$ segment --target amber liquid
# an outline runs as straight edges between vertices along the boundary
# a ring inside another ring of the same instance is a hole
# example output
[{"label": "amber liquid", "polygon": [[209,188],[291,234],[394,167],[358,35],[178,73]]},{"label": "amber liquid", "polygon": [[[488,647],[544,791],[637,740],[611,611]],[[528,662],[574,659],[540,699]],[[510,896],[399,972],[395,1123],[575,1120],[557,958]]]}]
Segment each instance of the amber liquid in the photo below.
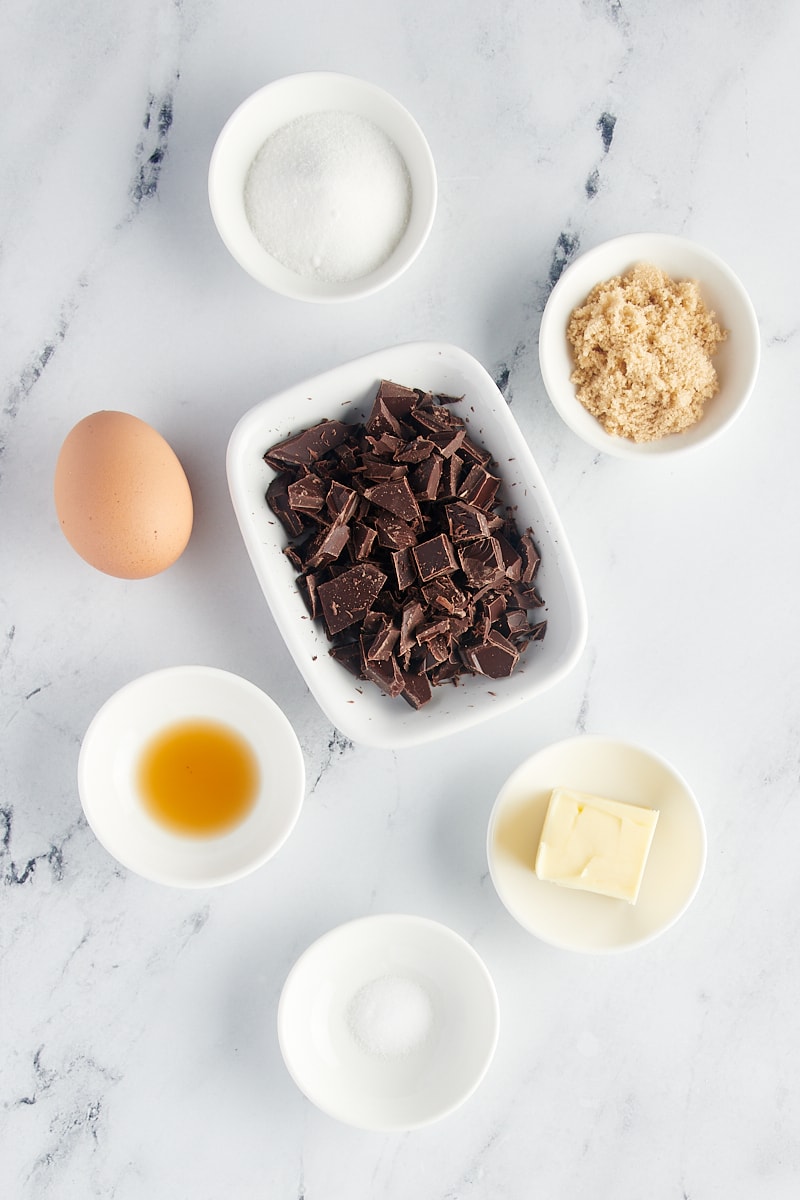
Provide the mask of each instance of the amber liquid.
[{"label": "amber liquid", "polygon": [[173,832],[198,837],[207,837],[227,832],[241,822],[253,808],[259,786],[259,768],[253,749],[237,732],[220,723],[207,720],[194,720],[169,727],[152,739],[140,758],[138,783],[145,807],[156,821]]}]

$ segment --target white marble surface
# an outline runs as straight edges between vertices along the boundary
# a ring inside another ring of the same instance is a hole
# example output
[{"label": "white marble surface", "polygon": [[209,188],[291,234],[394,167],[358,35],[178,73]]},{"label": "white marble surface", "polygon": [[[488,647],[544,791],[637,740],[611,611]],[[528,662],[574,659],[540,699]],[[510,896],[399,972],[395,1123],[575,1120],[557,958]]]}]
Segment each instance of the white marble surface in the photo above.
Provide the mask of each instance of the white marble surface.
[{"label": "white marble surface", "polygon": [[[425,4],[153,0],[7,1],[0,10],[2,73],[0,266],[2,805],[0,1192],[4,1198],[166,1200],[266,1196],[289,1200],[495,1200],[536,1196],[582,1200],[783,1200],[797,1195],[800,1177],[798,792],[800,731],[797,544],[800,344],[796,298],[800,9],[790,0],[675,2],[440,0]],[[364,749],[342,740],[310,699],[269,618],[236,528],[224,477],[224,445],[239,415],[268,393],[376,347],[420,337],[452,341],[474,354],[501,383],[558,503],[583,575],[590,613],[589,644],[576,670],[549,694],[485,729],[402,754]],[[410,108],[426,132],[438,164],[441,200],[430,244],[406,277],[368,301],[335,307],[305,306],[268,293],[239,270],[215,235],[204,178],[216,133],[239,100],[272,78],[306,69],[337,69],[380,82]],[[551,410],[538,373],[537,332],[542,306],[564,260],[608,237],[642,228],[681,233],[711,245],[746,282],[760,319],[764,354],[757,391],[740,421],[718,444],[674,464],[641,466],[593,455]],[[239,885],[201,894],[160,889],[116,867],[83,821],[74,779],[80,739],[94,711],[122,683],[151,668],[198,661],[242,673],[273,695],[298,730],[309,770],[306,806],[293,837],[275,861]],[[321,1115],[292,1085],[274,1032],[277,997],[291,962],[324,930],[360,914],[395,910],[427,915],[452,926],[485,957],[499,992],[503,1031],[494,1064],[476,1096],[443,1123],[403,1137],[360,1134]],[[663,939],[630,955],[599,959],[555,951],[527,936],[503,910],[488,880],[483,841],[492,800],[507,773],[536,748],[583,730],[639,740],[669,758],[695,787],[710,834],[707,876],[692,910]],[[61,538],[50,495],[59,443],[77,419],[103,406],[129,410],[157,425],[184,461],[196,501],[196,528],[185,556],[163,577],[130,584],[92,572]]]}]

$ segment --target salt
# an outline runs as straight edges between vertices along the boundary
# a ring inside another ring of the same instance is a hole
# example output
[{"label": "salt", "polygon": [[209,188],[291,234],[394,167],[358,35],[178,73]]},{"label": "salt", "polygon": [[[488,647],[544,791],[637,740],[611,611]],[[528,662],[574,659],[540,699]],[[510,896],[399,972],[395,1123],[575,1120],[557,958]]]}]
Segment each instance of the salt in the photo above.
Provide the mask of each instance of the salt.
[{"label": "salt", "polygon": [[246,178],[244,198],[247,219],[258,241],[282,264],[302,277],[341,283],[367,276],[390,257],[407,227],[411,206],[411,186],[407,167],[395,144],[372,121],[351,112],[316,112],[296,118],[270,136],[256,155]]},{"label": "salt", "polygon": [[376,978],[363,986],[352,998],[347,1011],[347,1022],[352,1035],[360,1047],[375,1058],[403,1058],[423,1045],[429,1038],[433,1029],[434,1017],[433,1007],[428,993],[415,981],[407,977],[394,975]]}]

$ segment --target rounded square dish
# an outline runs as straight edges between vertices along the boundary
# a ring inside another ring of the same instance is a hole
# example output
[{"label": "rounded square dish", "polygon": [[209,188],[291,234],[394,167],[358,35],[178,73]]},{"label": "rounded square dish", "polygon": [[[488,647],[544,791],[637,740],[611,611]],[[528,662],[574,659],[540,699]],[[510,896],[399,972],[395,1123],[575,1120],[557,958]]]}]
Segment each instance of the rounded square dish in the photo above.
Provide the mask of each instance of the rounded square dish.
[{"label": "rounded square dish", "polygon": [[[610,953],[642,946],[670,928],[688,908],[701,882],[706,860],[706,833],[700,807],[686,781],[663,759],[647,749],[601,736],[583,735],[546,747],[521,764],[506,781],[496,800],[489,823],[487,850],[490,873],[498,895],[509,912],[529,933],[559,948],[588,953]],[[534,866],[551,791],[558,786],[660,811],[636,904],[539,880]]]},{"label": "rounded square dish", "polygon": [[493,981],[483,961],[465,940],[443,924],[421,917],[387,913],[358,919],[331,930],[307,949],[295,963],[284,984],[278,1008],[278,1037],[284,1061],[297,1086],[320,1109],[339,1120],[364,1130],[399,1132],[421,1127],[447,1116],[473,1094],[492,1062],[499,1034],[499,1006]]},{"label": "rounded square dish", "polygon": [[[549,398],[566,424],[588,444],[607,454],[631,459],[669,456],[697,448],[720,435],[741,412],[755,387],[760,357],[760,337],[754,308],[740,280],[723,260],[707,248],[682,237],[655,233],[624,235],[597,246],[580,256],[565,270],[548,299],[540,324],[539,355],[541,372]],[[571,377],[575,366],[566,331],[572,311],[584,302],[595,285],[627,272],[638,263],[651,263],[676,280],[695,280],[707,308],[713,311],[727,335],[712,359],[720,385],[717,394],[706,402],[701,419],[685,431],[644,443],[608,434],[599,421],[580,404]]]},{"label": "rounded square dish", "polygon": [[[227,474],[232,501],[248,553],[279,630],[317,702],[340,731],[357,742],[391,749],[420,743],[462,730],[510,709],[550,688],[575,665],[584,647],[587,631],[586,609],[580,579],[559,518],[538,467],[500,391],[483,367],[465,351],[450,345],[423,341],[385,349],[331,370],[259,404],[243,416],[232,433],[227,452]],[[515,505],[518,528],[531,527],[542,559],[536,583],[546,605],[542,612],[548,623],[545,639],[528,647],[510,678],[462,677],[459,685],[434,687],[432,701],[417,712],[400,698],[390,699],[373,684],[357,679],[328,655],[330,644],[322,623],[312,621],[297,585],[296,572],[283,552],[288,538],[264,500],[267,487],[275,473],[263,460],[263,453],[278,441],[327,417],[356,423],[367,419],[380,379],[465,398],[456,408],[467,422],[470,436],[491,452],[501,477],[504,502]]]}]

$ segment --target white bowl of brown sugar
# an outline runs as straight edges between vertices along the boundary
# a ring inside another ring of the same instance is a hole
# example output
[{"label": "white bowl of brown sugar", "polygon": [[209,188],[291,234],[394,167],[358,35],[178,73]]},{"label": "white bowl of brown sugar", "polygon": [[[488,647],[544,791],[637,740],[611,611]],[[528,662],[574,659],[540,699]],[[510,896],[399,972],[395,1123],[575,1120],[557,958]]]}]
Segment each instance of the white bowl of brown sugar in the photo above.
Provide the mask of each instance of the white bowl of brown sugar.
[{"label": "white bowl of brown sugar", "polygon": [[680,453],[696,448],[719,436],[741,412],[755,385],[761,353],[757,317],[745,288],[727,264],[707,248],[678,236],[644,233],[615,238],[588,251],[566,269],[552,291],[543,314],[539,338],[540,367],[548,396],[564,421],[582,439],[604,453],[629,458]]}]

